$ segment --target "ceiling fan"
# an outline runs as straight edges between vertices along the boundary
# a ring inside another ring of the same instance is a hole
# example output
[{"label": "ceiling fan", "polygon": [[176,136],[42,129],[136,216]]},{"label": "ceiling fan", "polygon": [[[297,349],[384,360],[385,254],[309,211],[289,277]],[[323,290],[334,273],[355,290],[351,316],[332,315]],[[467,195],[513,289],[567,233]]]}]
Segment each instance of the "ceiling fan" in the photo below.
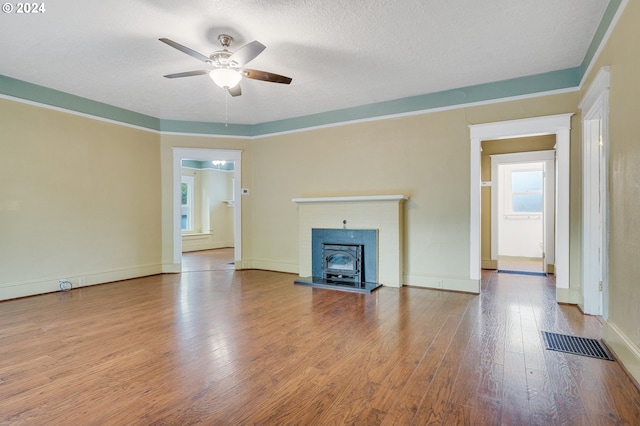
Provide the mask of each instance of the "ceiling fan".
[{"label": "ceiling fan", "polygon": [[253,41],[241,47],[234,52],[229,51],[228,48],[233,40],[232,36],[221,33],[218,37],[223,49],[214,52],[208,57],[187,47],[166,38],[158,39],[168,45],[212,66],[211,70],[199,70],[163,75],[167,78],[175,78],[195,76],[208,74],[215,84],[229,92],[233,97],[241,95],[240,81],[243,77],[270,82],[286,84],[291,84],[292,78],[273,73],[253,69],[243,68],[246,64],[257,57],[266,47],[258,41]]}]

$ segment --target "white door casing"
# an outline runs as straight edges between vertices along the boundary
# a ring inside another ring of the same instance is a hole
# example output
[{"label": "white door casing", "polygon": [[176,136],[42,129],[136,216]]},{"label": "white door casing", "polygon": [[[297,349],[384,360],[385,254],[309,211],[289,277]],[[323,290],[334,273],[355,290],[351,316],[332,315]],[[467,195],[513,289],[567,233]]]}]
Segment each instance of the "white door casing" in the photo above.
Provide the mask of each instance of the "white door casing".
[{"label": "white door casing", "polygon": [[470,279],[479,281],[481,272],[480,265],[480,231],[481,207],[480,198],[481,184],[480,163],[481,141],[490,140],[549,134],[556,134],[556,155],[557,161],[556,184],[556,224],[555,265],[556,289],[569,289],[569,193],[570,139],[571,117],[573,113],[474,125],[470,125]]},{"label": "white door casing", "polygon": [[236,268],[239,268],[242,258],[242,237],[241,214],[242,205],[241,190],[241,150],[231,150],[173,147],[173,252],[173,264],[181,264],[182,254],[182,236],[180,219],[181,197],[181,163],[182,159],[188,159],[202,161],[222,160],[234,162],[234,186],[233,190],[234,196],[234,259],[236,263]]},{"label": "white door casing", "polygon": [[583,133],[582,154],[583,165],[582,170],[583,193],[582,206],[582,273],[581,282],[583,301],[582,309],[586,314],[601,315],[607,320],[608,314],[608,286],[609,208],[608,185],[608,159],[609,143],[608,132],[610,67],[603,67],[598,73],[585,95],[579,107],[583,111],[582,124]]}]

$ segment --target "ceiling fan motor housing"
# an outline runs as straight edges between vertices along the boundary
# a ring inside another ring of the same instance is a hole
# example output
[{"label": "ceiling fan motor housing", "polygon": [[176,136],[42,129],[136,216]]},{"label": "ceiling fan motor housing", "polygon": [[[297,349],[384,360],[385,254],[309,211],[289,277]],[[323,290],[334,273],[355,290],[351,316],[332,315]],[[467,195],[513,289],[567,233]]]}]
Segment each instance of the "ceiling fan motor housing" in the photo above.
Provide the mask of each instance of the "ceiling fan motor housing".
[{"label": "ceiling fan motor housing", "polygon": [[214,66],[218,67],[231,68],[238,68],[239,64],[235,61],[228,61],[232,54],[233,53],[225,49],[223,50],[214,52],[210,55],[210,59],[209,63]]},{"label": "ceiling fan motor housing", "polygon": [[221,44],[225,49],[229,47],[230,46],[232,41],[233,41],[233,37],[229,35],[225,34],[220,34],[218,37],[218,39]]}]

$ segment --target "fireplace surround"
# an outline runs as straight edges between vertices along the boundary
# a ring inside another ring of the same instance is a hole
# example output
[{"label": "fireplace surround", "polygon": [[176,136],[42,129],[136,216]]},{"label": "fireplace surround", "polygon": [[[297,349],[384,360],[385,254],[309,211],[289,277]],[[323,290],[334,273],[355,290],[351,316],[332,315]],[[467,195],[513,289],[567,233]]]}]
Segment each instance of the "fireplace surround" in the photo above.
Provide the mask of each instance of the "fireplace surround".
[{"label": "fireplace surround", "polygon": [[312,277],[296,280],[295,284],[303,284],[369,293],[382,285],[378,281],[378,231],[374,229],[347,229],[313,228],[311,232],[312,258]]}]

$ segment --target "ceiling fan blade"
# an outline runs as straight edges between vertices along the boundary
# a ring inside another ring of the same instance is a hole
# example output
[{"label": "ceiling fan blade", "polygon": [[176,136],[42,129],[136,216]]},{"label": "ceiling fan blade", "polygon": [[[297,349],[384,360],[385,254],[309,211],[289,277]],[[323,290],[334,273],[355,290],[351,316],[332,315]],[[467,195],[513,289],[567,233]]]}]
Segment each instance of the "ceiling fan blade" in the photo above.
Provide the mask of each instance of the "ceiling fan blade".
[{"label": "ceiling fan blade", "polygon": [[200,75],[204,75],[209,73],[209,71],[205,70],[197,70],[195,71],[184,72],[165,75],[164,76],[164,77],[169,78],[177,78],[195,76]]},{"label": "ceiling fan blade", "polygon": [[228,89],[229,94],[233,97],[239,96],[242,94],[240,84],[238,84],[232,88]]},{"label": "ceiling fan blade", "polygon": [[229,62],[234,61],[241,67],[257,57],[266,47],[261,43],[257,41],[253,41],[237,49],[229,58]]},{"label": "ceiling fan blade", "polygon": [[249,69],[242,69],[242,75],[248,78],[276,83],[289,84],[291,83],[292,79],[288,77],[264,71]]},{"label": "ceiling fan blade", "polygon": [[166,38],[160,38],[159,40],[174,48],[183,52],[201,61],[205,62],[209,62],[210,58],[191,49],[178,43]]}]

